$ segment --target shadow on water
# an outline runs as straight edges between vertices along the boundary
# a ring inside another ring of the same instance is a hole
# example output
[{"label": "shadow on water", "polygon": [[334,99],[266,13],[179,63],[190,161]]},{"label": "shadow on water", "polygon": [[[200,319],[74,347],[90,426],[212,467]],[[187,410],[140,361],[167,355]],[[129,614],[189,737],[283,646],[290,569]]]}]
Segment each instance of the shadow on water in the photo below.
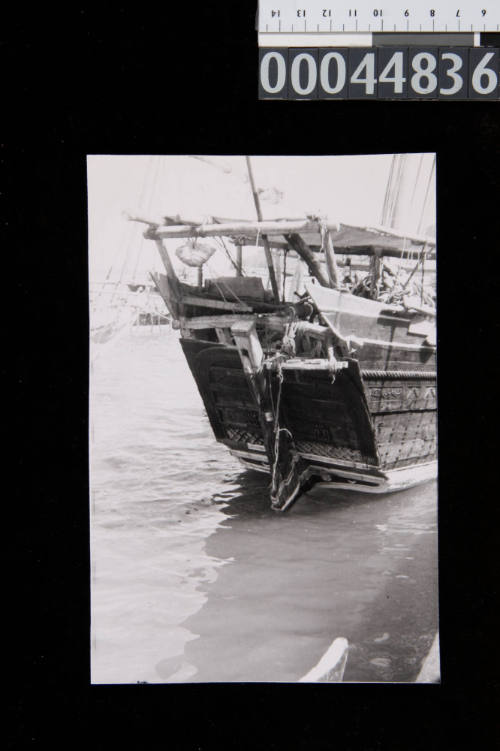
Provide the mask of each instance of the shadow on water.
[{"label": "shadow on water", "polygon": [[398,682],[413,681],[437,630],[437,583],[436,482],[397,493],[375,496],[355,492],[314,489],[303,496],[287,513],[276,513],[270,509],[266,475],[244,471],[225,480],[229,486],[211,498],[225,517],[206,542],[206,554],[225,562],[214,581],[204,588],[205,604],[182,624],[195,637],[186,644],[182,660],[157,664],[157,671],[164,680],[213,681],[296,681],[317,662],[336,636],[345,636],[349,642],[349,655],[344,681]]},{"label": "shadow on water", "polygon": [[95,364],[92,380],[92,680],[98,683],[149,681],[295,681],[311,669],[336,637],[347,637],[350,645],[345,681],[412,681],[437,627],[436,483],[396,494],[377,497],[355,493],[314,490],[301,497],[288,513],[274,513],[270,508],[266,475],[242,471],[224,446],[215,442],[201,400],[175,336],[151,338],[130,336]]}]

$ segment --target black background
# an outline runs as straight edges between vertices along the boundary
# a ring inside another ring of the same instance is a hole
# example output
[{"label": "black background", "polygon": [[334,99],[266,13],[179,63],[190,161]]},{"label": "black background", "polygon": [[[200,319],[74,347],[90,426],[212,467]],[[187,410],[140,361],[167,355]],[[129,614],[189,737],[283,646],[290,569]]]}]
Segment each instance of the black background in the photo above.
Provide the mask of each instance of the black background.
[{"label": "black background", "polygon": [[[5,617],[21,638],[18,647],[5,642],[6,655],[14,658],[13,681],[8,684],[8,747],[15,748],[86,742],[94,748],[116,748],[124,742],[138,748],[200,749],[440,749],[458,746],[493,747],[498,736],[498,593],[497,578],[498,432],[495,428],[498,381],[499,179],[500,107],[496,102],[257,101],[256,5],[226,3],[224,8],[185,6],[178,13],[167,7],[126,9],[119,5],[93,12],[79,8],[57,12],[20,10],[10,22],[3,47],[3,148],[12,239],[4,248],[4,259],[14,256],[20,265],[5,282],[16,294],[4,311],[4,321],[18,323],[18,405],[14,493],[6,492],[5,507],[19,511],[17,520],[5,526],[5,582],[13,584],[14,600]],[[88,426],[86,154],[332,154],[409,152],[437,152],[438,207],[440,624],[443,680],[441,685],[184,685],[90,686],[89,625]]]}]

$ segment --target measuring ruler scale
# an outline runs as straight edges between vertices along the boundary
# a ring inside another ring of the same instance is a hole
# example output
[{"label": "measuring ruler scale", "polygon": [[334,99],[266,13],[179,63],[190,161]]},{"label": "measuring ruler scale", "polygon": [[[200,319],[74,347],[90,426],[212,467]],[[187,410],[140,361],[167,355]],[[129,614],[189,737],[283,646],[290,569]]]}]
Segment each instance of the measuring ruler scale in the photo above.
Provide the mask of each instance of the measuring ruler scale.
[{"label": "measuring ruler scale", "polygon": [[341,3],[327,0],[260,0],[257,26],[259,46],[259,99],[374,99],[487,100],[500,98],[500,0],[438,0],[406,5],[395,0],[386,0],[375,7],[373,0],[354,0]]}]

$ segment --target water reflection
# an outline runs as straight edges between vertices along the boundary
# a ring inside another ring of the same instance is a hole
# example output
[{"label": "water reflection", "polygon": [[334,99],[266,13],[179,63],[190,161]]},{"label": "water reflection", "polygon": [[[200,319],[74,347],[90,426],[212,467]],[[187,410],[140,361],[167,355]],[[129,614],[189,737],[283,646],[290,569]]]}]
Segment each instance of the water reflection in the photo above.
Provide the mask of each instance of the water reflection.
[{"label": "water reflection", "polygon": [[296,681],[314,665],[336,636],[345,636],[351,643],[345,681],[412,681],[437,629],[436,482],[395,494],[376,496],[350,492],[315,489],[301,498],[287,514],[277,514],[270,509],[265,475],[245,471],[230,479],[228,488],[214,496],[225,518],[206,541],[205,552],[212,558],[228,562],[205,591],[207,599],[202,608],[183,623],[195,638],[185,645],[184,655],[173,674],[165,664],[156,666],[165,680],[220,681]]},{"label": "water reflection", "polygon": [[313,666],[336,637],[346,636],[351,646],[344,680],[412,680],[437,628],[436,483],[382,497],[316,489],[303,496],[285,515],[270,510],[266,475],[242,470],[224,446],[215,442],[198,393],[176,338],[168,336],[155,340],[133,336],[117,345],[111,356],[96,363],[92,379],[91,543],[92,563],[92,681],[98,683],[185,681],[296,681]]}]

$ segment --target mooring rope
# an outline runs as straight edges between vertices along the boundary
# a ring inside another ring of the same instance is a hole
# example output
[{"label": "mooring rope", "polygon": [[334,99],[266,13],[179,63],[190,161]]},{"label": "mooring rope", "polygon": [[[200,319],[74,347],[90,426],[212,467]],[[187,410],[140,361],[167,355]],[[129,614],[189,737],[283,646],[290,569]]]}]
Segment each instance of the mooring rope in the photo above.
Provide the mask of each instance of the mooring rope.
[{"label": "mooring rope", "polygon": [[[278,392],[275,412],[274,427],[274,460],[272,470],[272,487],[274,490],[276,483],[276,476],[279,457],[279,441],[280,433],[287,433],[293,441],[293,436],[287,428],[279,428],[279,415],[283,377],[281,363],[277,363]],[[289,481],[295,462],[292,462],[292,466],[285,483]]]}]

